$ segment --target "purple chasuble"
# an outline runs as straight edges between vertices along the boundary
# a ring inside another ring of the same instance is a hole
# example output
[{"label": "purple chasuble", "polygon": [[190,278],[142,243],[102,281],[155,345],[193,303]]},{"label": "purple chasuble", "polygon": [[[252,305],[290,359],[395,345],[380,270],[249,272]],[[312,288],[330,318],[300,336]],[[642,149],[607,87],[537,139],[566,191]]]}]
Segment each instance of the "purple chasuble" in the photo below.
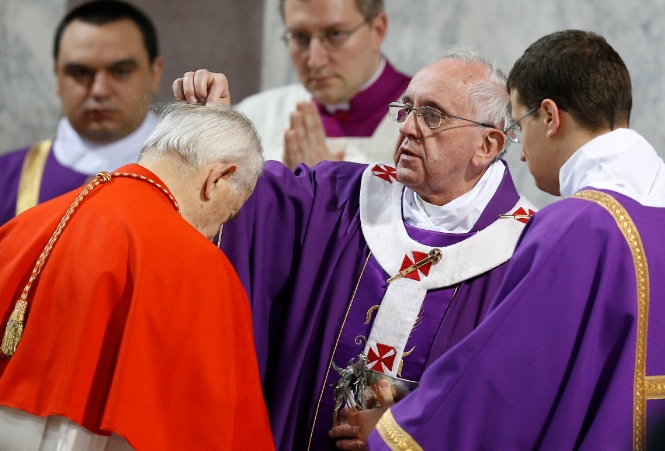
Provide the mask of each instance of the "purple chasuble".
[{"label": "purple chasuble", "polygon": [[[508,265],[505,279],[482,324],[452,349],[434,362],[423,375],[420,387],[391,409],[394,419],[423,449],[486,450],[503,449],[574,450],[628,450],[632,448],[634,379],[636,360],[637,293],[634,263],[630,248],[612,216],[601,206],[585,200],[569,198],[544,208],[530,220]],[[665,231],[665,209],[646,207],[624,196],[608,191],[630,214],[642,238],[649,269],[651,298],[648,327],[646,375],[665,375],[665,279],[661,276],[665,268]],[[665,400],[647,401],[647,432],[665,412]],[[375,430],[367,441],[371,451],[391,449]]]},{"label": "purple chasuble", "polygon": [[386,61],[385,67],[381,75],[371,86],[355,95],[349,102],[349,109],[338,110],[333,113],[329,113],[324,106],[314,99],[313,100],[318,107],[326,133],[327,137],[367,137],[372,136],[378,125],[386,116],[388,112],[388,104],[398,100],[404,93],[411,79],[407,76],[398,72]]},{"label": "purple chasuble", "polygon": [[[0,226],[12,219],[15,215],[20,176],[26,155],[30,147],[28,147],[0,156]],[[59,196],[83,185],[88,176],[72,170],[60,164],[55,157],[51,148],[48,155],[43,174],[39,197],[39,204]]]},{"label": "purple chasuble", "polygon": [[[311,450],[332,450],[336,448],[327,433],[332,426],[334,401],[330,385],[337,381],[338,375],[330,366],[331,357],[341,367],[362,352],[376,313],[367,311],[380,304],[386,290],[388,276],[371,256],[362,234],[359,213],[359,194],[364,164],[323,162],[311,169],[301,165],[294,174],[277,162],[269,162],[254,192],[237,217],[225,225],[221,247],[236,269],[252,303],[256,345],[265,395],[277,448],[281,450],[306,450],[311,439]],[[412,352],[403,359],[402,378],[417,380],[427,365],[473,330],[481,319],[500,285],[507,263],[460,285],[430,291],[424,301],[420,318],[406,347]],[[472,231],[467,234],[451,234],[426,231],[407,226],[410,237],[424,244],[443,246],[455,244],[489,225],[514,206],[519,198],[507,168],[502,183]]]}]

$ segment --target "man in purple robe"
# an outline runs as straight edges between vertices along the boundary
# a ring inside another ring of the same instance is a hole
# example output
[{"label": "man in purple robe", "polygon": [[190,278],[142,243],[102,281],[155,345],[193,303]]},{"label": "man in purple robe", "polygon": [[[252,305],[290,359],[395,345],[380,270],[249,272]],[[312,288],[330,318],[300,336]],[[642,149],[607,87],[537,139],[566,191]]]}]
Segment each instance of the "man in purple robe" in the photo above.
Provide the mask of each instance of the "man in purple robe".
[{"label": "man in purple robe", "polygon": [[[344,368],[351,359],[366,358],[369,370],[402,380],[418,381],[426,367],[470,332],[480,322],[499,285],[518,237],[534,208],[518,195],[505,163],[497,158],[507,142],[502,130],[509,118],[509,99],[501,72],[468,50],[458,49],[416,74],[401,101],[390,105],[390,114],[400,125],[393,166],[381,163],[366,165],[326,161],[312,168],[302,165],[293,172],[278,162],[269,162],[254,192],[237,218],[225,225],[220,244],[240,276],[252,304],[258,358],[274,436],[278,450],[326,450],[354,446],[353,431],[339,422],[339,406],[333,387],[340,379],[334,365]],[[177,99],[193,97],[213,102],[216,95],[228,96],[223,76],[197,72],[173,83]]]},{"label": "man in purple robe", "polygon": [[156,116],[148,108],[153,94],[157,92],[164,64],[158,53],[156,32],[148,17],[131,5],[111,0],[101,0],[81,5],[67,14],[59,24],[54,41],[55,73],[64,116],[59,123],[55,137],[9,153],[0,157],[0,225],[33,206],[82,186],[87,179],[101,171],[109,171],[137,160],[141,146],[157,124]]},{"label": "man in purple robe", "polygon": [[291,61],[301,83],[273,89],[246,98],[236,106],[254,122],[261,137],[266,158],[282,161],[293,170],[301,161],[311,166],[322,160],[342,160],[366,163],[374,161],[390,161],[394,144],[398,137],[397,131],[387,116],[385,106],[401,98],[410,80],[408,76],[397,72],[381,54],[380,48],[386,34],[388,21],[383,6],[383,0],[280,0],[280,10],[286,30],[283,38],[287,46]]},{"label": "man in purple robe", "polygon": [[[420,450],[448,449],[645,450],[647,432],[665,414],[665,279],[659,275],[665,271],[665,164],[645,139],[627,127],[632,103],[630,76],[621,58],[601,36],[588,32],[570,30],[547,35],[530,46],[516,63],[508,78],[514,123],[505,130],[508,136],[523,144],[522,156],[540,189],[566,198],[541,210],[529,221],[506,271],[504,282],[480,326],[426,369],[418,389],[383,413],[367,444],[371,451],[403,449]],[[379,395],[383,408],[351,415],[348,422],[361,426],[360,437],[366,437],[371,426],[391,402],[391,388],[384,383]]]}]

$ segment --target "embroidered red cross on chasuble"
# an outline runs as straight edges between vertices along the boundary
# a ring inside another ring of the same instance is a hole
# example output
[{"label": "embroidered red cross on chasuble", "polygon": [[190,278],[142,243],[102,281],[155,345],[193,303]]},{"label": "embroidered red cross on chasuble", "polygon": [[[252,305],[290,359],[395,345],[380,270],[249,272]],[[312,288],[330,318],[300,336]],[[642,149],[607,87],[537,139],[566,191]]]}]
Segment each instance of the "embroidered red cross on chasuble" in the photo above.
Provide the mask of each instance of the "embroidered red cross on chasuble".
[{"label": "embroidered red cross on chasuble", "polygon": [[[406,255],[400,268],[400,272],[421,261],[428,258],[428,254],[423,252],[413,251],[413,261]],[[410,272],[403,276],[403,277],[418,281],[420,281],[420,272],[422,272],[425,277],[427,277],[431,268],[433,262],[429,261],[427,263],[413,271]]]},{"label": "embroidered red cross on chasuble", "polygon": [[520,207],[514,212],[509,215],[510,216],[511,216],[518,221],[523,223],[527,223],[531,216],[535,215],[535,211],[530,209],[526,210],[522,207]]},{"label": "embroidered red cross on chasuble", "polygon": [[394,347],[378,343],[376,344],[378,353],[372,348],[370,348],[367,358],[367,367],[377,372],[385,373],[392,370],[396,358],[397,352]]},{"label": "embroidered red cross on chasuble", "polygon": [[386,165],[381,165],[377,164],[372,168],[372,172],[375,176],[380,178],[392,184],[393,179],[397,182],[396,168]]}]

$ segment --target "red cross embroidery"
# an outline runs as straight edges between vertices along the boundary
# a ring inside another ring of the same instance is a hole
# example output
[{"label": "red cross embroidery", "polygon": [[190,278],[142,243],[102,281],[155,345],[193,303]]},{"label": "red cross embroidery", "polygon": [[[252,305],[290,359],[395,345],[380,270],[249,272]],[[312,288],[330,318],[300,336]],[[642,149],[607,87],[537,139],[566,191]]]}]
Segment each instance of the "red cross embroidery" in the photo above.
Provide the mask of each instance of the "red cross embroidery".
[{"label": "red cross embroidery", "polygon": [[372,174],[392,184],[392,178],[397,182],[396,170],[395,168],[387,165],[382,166],[377,164],[372,169]]},{"label": "red cross embroidery", "polygon": [[[413,253],[413,261],[406,255],[401,266],[400,271],[401,272],[420,261],[427,258],[429,254],[415,251]],[[431,262],[427,262],[427,263],[416,270],[410,272],[403,276],[413,280],[420,281],[420,277],[419,273],[422,272],[425,277],[427,277],[431,268],[432,264]]]},{"label": "red cross embroidery", "polygon": [[521,207],[509,215],[511,216],[518,221],[523,223],[527,223],[530,217],[534,215],[535,213],[536,212],[530,209],[526,210],[522,207]]},{"label": "red cross embroidery", "polygon": [[391,371],[394,364],[397,353],[396,349],[394,347],[379,343],[376,344],[378,354],[371,346],[368,353],[368,360],[367,367],[374,370],[385,374],[387,372]]}]

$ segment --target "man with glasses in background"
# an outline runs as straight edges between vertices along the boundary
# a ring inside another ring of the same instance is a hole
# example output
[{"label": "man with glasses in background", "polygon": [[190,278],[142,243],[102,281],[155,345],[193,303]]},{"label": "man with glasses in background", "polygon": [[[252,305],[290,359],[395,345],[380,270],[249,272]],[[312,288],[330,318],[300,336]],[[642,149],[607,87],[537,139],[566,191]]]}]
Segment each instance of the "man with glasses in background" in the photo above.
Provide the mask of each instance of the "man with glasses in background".
[{"label": "man with glasses in background", "polygon": [[382,0],[280,0],[280,7],[286,30],[283,36],[294,68],[302,84],[295,84],[266,91],[247,98],[235,106],[255,123],[263,144],[266,158],[282,161],[293,170],[301,161],[311,166],[322,160],[345,160],[365,163],[389,160],[397,134],[386,116],[385,105],[400,98],[408,85],[410,78],[396,71],[381,54],[380,48],[387,32],[387,20]]},{"label": "man with glasses in background", "polygon": [[[388,376],[410,390],[430,363],[470,333],[483,320],[488,303],[496,293],[515,245],[533,207],[518,195],[504,161],[497,159],[508,141],[503,129],[511,117],[504,74],[468,49],[458,48],[416,74],[401,101],[390,105],[390,117],[400,124],[393,164],[322,163],[313,168],[302,166],[294,173],[278,162],[269,162],[254,192],[237,218],[225,225],[220,245],[240,276],[252,304],[256,346],[273,433],[279,450],[317,450],[356,449],[355,430],[344,424],[345,406],[365,401],[354,377],[367,368],[372,376]],[[177,99],[196,98],[215,103],[219,94],[229,97],[221,73],[210,81],[205,73],[192,74],[173,83]]]}]

